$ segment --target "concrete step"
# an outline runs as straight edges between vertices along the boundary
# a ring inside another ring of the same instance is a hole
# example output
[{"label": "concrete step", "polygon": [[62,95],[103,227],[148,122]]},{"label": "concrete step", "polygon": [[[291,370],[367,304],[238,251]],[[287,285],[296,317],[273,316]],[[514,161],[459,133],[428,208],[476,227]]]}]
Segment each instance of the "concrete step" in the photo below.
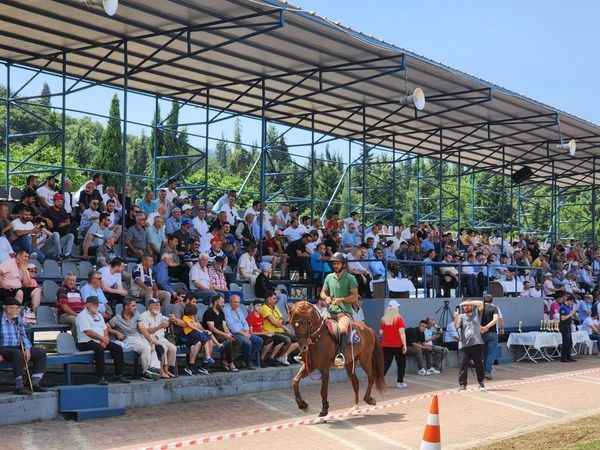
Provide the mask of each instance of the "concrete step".
[{"label": "concrete step", "polygon": [[59,411],[61,412],[87,409],[106,408],[109,406],[109,391],[107,386],[89,385],[80,385],[76,386],[62,386],[58,388],[59,394]]},{"label": "concrete step", "polygon": [[79,421],[121,416],[125,414],[125,408],[119,407],[103,407],[99,408],[90,408],[71,410],[66,410],[61,412],[65,418],[74,420]]}]

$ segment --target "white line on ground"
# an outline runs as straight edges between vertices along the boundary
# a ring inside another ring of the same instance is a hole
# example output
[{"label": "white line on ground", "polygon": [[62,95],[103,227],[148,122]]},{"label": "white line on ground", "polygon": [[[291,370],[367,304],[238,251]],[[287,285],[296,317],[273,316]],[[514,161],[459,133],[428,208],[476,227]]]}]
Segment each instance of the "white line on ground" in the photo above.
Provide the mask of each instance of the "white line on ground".
[{"label": "white line on ground", "polygon": [[549,419],[553,418],[551,416],[523,407],[518,406],[511,403],[506,402],[498,400],[494,400],[488,397],[486,392],[479,394],[472,393],[468,393],[462,394],[472,398],[481,401],[495,404],[518,410],[525,413]]}]

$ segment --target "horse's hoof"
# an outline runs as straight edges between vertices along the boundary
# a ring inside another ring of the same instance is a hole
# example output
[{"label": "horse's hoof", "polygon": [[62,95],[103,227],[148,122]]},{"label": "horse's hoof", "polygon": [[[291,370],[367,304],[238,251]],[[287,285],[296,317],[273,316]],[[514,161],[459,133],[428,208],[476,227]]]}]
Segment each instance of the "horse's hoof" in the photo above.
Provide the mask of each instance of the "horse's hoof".
[{"label": "horse's hoof", "polygon": [[304,410],[308,409],[308,404],[304,401],[298,401],[297,404],[300,410]]},{"label": "horse's hoof", "polygon": [[328,414],[328,410],[324,410],[320,411],[320,412],[318,416],[321,417],[326,417]]},{"label": "horse's hoof", "polygon": [[372,398],[366,398],[364,399],[366,403],[373,406],[376,405],[376,400]]}]

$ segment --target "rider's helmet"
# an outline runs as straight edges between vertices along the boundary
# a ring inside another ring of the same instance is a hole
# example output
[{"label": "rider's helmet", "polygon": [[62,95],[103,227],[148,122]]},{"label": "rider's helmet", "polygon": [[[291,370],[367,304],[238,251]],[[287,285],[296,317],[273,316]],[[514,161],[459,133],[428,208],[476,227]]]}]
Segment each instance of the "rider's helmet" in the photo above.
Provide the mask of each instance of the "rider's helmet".
[{"label": "rider's helmet", "polygon": [[344,253],[340,252],[335,252],[332,256],[330,260],[332,262],[338,261],[344,263],[346,262],[346,257]]}]

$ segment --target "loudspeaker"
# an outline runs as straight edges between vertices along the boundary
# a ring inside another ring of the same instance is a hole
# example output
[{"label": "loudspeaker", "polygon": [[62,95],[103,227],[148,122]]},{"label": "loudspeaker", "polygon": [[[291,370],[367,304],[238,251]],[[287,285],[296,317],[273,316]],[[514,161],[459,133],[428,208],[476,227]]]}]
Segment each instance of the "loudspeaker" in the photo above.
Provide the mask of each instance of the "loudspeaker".
[{"label": "loudspeaker", "polygon": [[518,184],[522,183],[531,177],[533,174],[532,170],[528,167],[527,168],[526,166],[513,173],[512,177],[512,181],[514,184]]}]

